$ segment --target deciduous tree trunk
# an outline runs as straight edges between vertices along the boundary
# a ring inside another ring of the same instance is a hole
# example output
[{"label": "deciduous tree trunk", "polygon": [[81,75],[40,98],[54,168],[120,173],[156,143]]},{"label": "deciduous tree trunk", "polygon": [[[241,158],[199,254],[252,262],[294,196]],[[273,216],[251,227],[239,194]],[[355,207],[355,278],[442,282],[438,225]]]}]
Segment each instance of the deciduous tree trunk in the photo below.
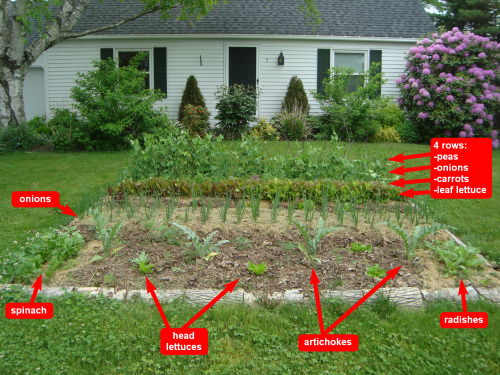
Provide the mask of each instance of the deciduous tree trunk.
[{"label": "deciduous tree trunk", "polygon": [[27,72],[26,68],[9,69],[9,68],[0,63],[0,127],[6,126],[10,123],[17,125],[21,123],[25,122],[24,99],[23,100],[24,79]]}]

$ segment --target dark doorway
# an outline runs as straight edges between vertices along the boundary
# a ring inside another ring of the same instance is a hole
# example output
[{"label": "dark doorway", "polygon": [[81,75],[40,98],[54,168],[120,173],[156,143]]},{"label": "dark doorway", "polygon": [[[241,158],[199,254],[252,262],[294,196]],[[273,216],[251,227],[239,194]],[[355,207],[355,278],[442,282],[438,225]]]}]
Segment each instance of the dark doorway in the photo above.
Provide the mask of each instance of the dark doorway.
[{"label": "dark doorway", "polygon": [[229,47],[229,86],[236,84],[242,84],[246,86],[251,86],[256,89],[256,47]]}]

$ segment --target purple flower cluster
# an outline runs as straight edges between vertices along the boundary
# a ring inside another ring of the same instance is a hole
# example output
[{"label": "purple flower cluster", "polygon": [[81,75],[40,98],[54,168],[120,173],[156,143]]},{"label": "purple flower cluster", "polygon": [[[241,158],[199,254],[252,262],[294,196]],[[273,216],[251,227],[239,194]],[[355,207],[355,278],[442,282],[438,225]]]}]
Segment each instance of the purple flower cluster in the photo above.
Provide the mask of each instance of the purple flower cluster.
[{"label": "purple flower cluster", "polygon": [[452,30],[441,34],[435,33],[430,37],[424,38],[408,51],[406,66],[406,73],[396,80],[396,84],[401,88],[401,103],[412,120],[421,125],[449,131],[451,136],[470,137],[476,136],[483,137],[488,136],[492,138],[494,147],[498,147],[498,131],[493,130],[494,123],[493,109],[500,104],[500,43],[469,32],[462,33],[457,27]]}]

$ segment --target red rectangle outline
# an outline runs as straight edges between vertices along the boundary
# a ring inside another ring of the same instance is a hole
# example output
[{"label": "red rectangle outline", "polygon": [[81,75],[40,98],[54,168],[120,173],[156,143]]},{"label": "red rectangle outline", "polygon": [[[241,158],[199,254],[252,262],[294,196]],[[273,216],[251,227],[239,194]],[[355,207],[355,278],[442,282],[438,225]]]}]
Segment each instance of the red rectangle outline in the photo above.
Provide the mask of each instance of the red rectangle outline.
[{"label": "red rectangle outline", "polygon": [[[298,342],[299,350],[305,352],[353,352],[358,350],[359,344],[359,340],[357,335],[353,334],[303,334],[299,336]],[[333,341],[340,340],[351,340],[351,345],[326,345],[326,341],[322,346],[319,342],[325,340]],[[318,340],[318,345],[305,345],[305,340]]]}]

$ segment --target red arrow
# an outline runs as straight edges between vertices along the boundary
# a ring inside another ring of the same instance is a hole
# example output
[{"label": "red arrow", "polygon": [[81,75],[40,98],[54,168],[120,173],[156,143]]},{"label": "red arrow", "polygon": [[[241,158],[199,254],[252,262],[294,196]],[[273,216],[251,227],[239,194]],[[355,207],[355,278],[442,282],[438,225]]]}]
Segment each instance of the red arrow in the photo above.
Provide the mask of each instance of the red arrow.
[{"label": "red arrow", "polygon": [[365,295],[354,305],[339,318],[327,329],[322,334],[328,334],[332,330],[354,311],[373,294],[390,279],[394,279],[399,270],[401,266],[393,269],[387,272],[386,277],[382,280],[373,288]]},{"label": "red arrow", "polygon": [[404,177],[400,179],[392,182],[391,181],[390,185],[399,186],[404,188],[406,185],[424,183],[429,183],[431,182],[431,178],[426,178],[410,180],[405,180]]},{"label": "red arrow", "polygon": [[237,279],[232,282],[225,285],[226,288],[220,293],[210,302],[183,326],[182,328],[187,328],[192,324],[220,299],[228,292],[232,293],[232,292],[239,280],[240,279]]},{"label": "red arrow", "polygon": [[65,207],[61,204],[59,203],[57,207],[63,210],[61,211],[63,212],[60,213],[71,216],[78,217],[67,204]]},{"label": "red arrow", "polygon": [[462,279],[461,278],[460,285],[458,295],[461,295],[462,299],[463,313],[467,312],[466,298],[466,294],[468,294],[468,293],[464,284],[463,283]]},{"label": "red arrow", "polygon": [[404,163],[405,160],[421,158],[428,157],[432,156],[430,152],[427,153],[423,153],[410,155],[406,155],[406,156],[402,153],[392,158],[391,158],[387,160],[392,161]]},{"label": "red arrow", "polygon": [[42,275],[40,275],[33,285],[32,287],[34,290],[31,298],[30,303],[34,303],[37,295],[38,291],[42,289]]},{"label": "red arrow", "polygon": [[320,333],[323,333],[324,329],[324,325],[323,320],[321,308],[320,298],[319,294],[318,285],[320,282],[313,268],[312,270],[311,279],[310,284],[314,284],[314,290],[317,309],[318,318],[320,330]]},{"label": "red arrow", "polygon": [[157,297],[155,291],[157,288],[149,281],[147,277],[146,276],[147,292],[151,294],[153,299],[160,314],[164,323],[167,328],[170,328],[169,324],[163,310]]},{"label": "red arrow", "polygon": [[413,198],[417,195],[426,195],[431,194],[430,190],[416,191],[415,192],[413,188],[412,189],[405,191],[399,194],[400,195],[408,197]]},{"label": "red arrow", "polygon": [[401,166],[389,172],[390,173],[401,175],[405,176],[405,173],[420,171],[426,170],[430,170],[431,168],[431,166],[429,165],[427,166],[421,166],[408,168],[404,168],[404,166]]}]

